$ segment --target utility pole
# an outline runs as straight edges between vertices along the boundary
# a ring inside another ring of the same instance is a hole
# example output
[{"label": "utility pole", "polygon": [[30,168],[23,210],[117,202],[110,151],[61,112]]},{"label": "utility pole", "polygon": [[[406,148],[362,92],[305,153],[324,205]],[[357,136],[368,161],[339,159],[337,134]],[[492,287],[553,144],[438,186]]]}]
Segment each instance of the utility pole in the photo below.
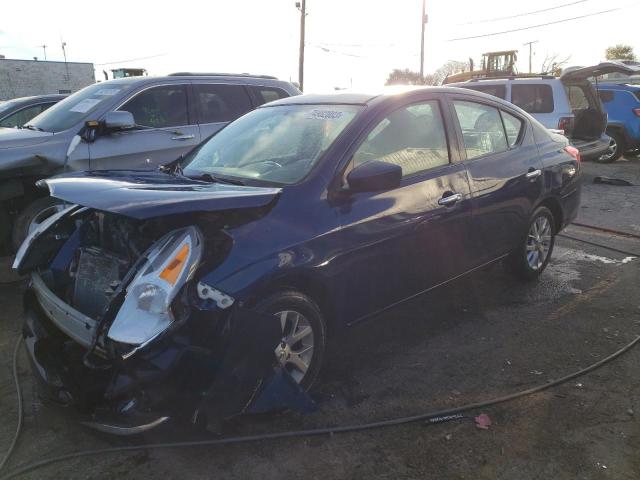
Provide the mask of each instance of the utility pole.
[{"label": "utility pole", "polygon": [[532,44],[537,43],[538,43],[537,39],[536,41],[527,42],[522,45],[524,46],[528,45],[529,47],[529,72],[531,75],[532,71]]},{"label": "utility pole", "polygon": [[428,19],[426,13],[426,0],[423,0],[422,3],[421,29],[421,38],[420,61],[420,79],[424,81],[424,46],[425,26]]},{"label": "utility pole", "polygon": [[66,46],[67,46],[66,42],[61,39],[61,45],[63,53],[65,65],[66,75],[66,82],[69,83],[70,79],[67,61],[66,50]]},{"label": "utility pole", "polygon": [[47,45],[43,45],[45,44],[37,46],[43,49],[44,59],[46,62],[47,58],[46,51]]},{"label": "utility pole", "polygon": [[305,28],[306,6],[306,0],[301,0],[301,2],[296,2],[296,6],[300,11],[300,33],[299,56],[299,72],[298,81],[300,90],[303,91],[304,89],[304,59],[305,37]]}]

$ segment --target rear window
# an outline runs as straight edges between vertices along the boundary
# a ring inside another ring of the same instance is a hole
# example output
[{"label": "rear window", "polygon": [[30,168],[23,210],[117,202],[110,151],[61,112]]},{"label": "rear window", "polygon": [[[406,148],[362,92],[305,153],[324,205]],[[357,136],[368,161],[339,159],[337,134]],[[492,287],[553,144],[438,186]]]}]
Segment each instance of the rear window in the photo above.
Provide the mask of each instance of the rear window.
[{"label": "rear window", "polygon": [[194,84],[196,99],[200,114],[200,123],[207,124],[205,123],[228,122],[234,120],[252,109],[249,98],[243,86],[239,85],[223,84]]},{"label": "rear window", "polygon": [[257,102],[257,104],[260,105],[280,99],[285,98],[289,96],[285,91],[279,88],[272,87],[256,86],[251,86],[249,87],[255,95]]},{"label": "rear window", "polygon": [[600,98],[603,103],[609,103],[613,101],[614,97],[614,93],[613,91],[603,90],[599,90],[598,93]]},{"label": "rear window", "polygon": [[529,113],[551,113],[554,109],[554,102],[552,89],[550,85],[538,84],[512,84],[511,91],[511,102]]},{"label": "rear window", "polygon": [[506,99],[506,89],[505,85],[475,85],[473,86],[467,86],[463,87],[469,89],[481,92],[503,99]]}]

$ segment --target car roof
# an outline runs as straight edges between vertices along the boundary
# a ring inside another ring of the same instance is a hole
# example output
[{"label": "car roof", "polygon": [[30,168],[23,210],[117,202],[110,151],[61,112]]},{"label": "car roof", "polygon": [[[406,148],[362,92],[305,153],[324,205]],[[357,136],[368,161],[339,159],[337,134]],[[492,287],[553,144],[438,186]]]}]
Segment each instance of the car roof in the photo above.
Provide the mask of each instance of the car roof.
[{"label": "car roof", "polygon": [[318,104],[368,105],[374,101],[377,102],[420,91],[427,91],[435,93],[456,93],[476,96],[493,100],[497,100],[511,106],[512,105],[495,97],[479,92],[463,88],[444,86],[392,86],[386,87],[376,92],[365,93],[361,92],[345,92],[318,94],[307,94],[280,99],[269,103],[262,107],[268,107],[281,105],[304,104],[312,105]]},{"label": "car roof", "polygon": [[6,100],[6,101],[11,102],[17,104],[24,104],[39,103],[43,101],[52,100],[61,100],[69,94],[49,94],[47,95],[41,95],[22,97],[15,98]]},{"label": "car roof", "polygon": [[100,83],[107,84],[117,84],[126,85],[152,83],[160,81],[178,81],[209,80],[214,79],[221,82],[262,85],[284,85],[282,84],[293,85],[290,83],[276,78],[263,75],[235,74],[212,74],[200,73],[178,72],[180,73],[161,76],[142,76],[119,78],[105,81]]}]

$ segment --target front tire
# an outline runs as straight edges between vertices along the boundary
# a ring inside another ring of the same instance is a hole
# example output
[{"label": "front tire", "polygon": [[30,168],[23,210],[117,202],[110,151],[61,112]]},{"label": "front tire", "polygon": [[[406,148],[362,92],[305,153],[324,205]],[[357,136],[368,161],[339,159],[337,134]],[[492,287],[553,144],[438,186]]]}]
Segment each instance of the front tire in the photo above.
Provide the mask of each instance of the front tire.
[{"label": "front tire", "polygon": [[625,150],[625,142],[623,137],[620,132],[616,131],[610,131],[606,133],[611,139],[607,152],[596,159],[597,162],[602,163],[612,163],[619,159],[623,154]]},{"label": "front tire", "polygon": [[529,222],[526,234],[520,242],[520,244],[510,255],[507,259],[507,265],[509,270],[519,279],[523,281],[532,281],[538,278],[547,266],[552,254],[555,242],[555,220],[552,213],[548,208],[541,206],[535,210]]},{"label": "front tire", "polygon": [[277,316],[280,320],[283,334],[281,344],[274,346],[274,356],[277,363],[288,371],[293,378],[306,390],[310,388],[317,377],[322,365],[326,342],[326,326],[321,312],[316,303],[309,297],[299,292],[293,291],[285,291],[274,294],[258,303],[256,309],[261,312]]},{"label": "front tire", "polygon": [[61,211],[64,207],[61,201],[52,197],[43,197],[37,199],[29,204],[19,213],[14,222],[12,232],[12,245],[15,252],[17,250],[28,235],[43,222],[52,215]]}]

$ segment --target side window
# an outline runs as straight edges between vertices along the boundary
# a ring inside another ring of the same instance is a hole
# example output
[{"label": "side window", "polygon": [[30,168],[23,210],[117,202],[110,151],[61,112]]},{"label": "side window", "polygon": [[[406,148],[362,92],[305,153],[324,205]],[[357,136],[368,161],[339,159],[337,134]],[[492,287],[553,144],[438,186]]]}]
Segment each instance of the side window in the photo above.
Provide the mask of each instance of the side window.
[{"label": "side window", "polygon": [[510,148],[514,146],[517,142],[523,129],[523,121],[519,118],[506,112],[501,110],[500,112],[502,117],[503,122],[507,137],[507,141]]},{"label": "side window", "polygon": [[529,113],[551,113],[554,109],[554,102],[552,89],[550,85],[540,84],[518,84],[513,82],[511,88],[511,102]]},{"label": "side window", "polygon": [[0,123],[0,127],[5,127],[9,128],[20,127],[36,116],[43,111],[43,105],[35,105],[15,112],[6,118]]},{"label": "side window", "polygon": [[493,107],[478,103],[466,101],[453,101],[456,113],[462,132],[467,159],[471,159],[485,155],[504,151],[508,149],[506,136],[498,109]]},{"label": "side window", "polygon": [[239,85],[223,84],[194,84],[196,102],[200,113],[200,123],[205,123],[228,122],[236,119],[252,109],[249,97],[243,86]]},{"label": "side window", "polygon": [[402,169],[403,177],[450,163],[445,130],[437,101],[430,101],[398,109],[391,113],[374,127],[353,156],[354,167],[372,160],[377,160],[399,165]]},{"label": "side window", "polygon": [[506,99],[506,89],[505,85],[481,85],[477,86],[465,87],[470,89],[488,94],[502,99]]},{"label": "side window", "polygon": [[284,90],[278,88],[270,87],[256,86],[252,86],[248,88],[250,88],[254,94],[257,100],[259,105],[280,99],[285,98],[289,96]]},{"label": "side window", "polygon": [[572,110],[582,110],[589,109],[590,107],[589,97],[587,95],[583,87],[575,85],[569,85],[565,87],[570,105]]},{"label": "side window", "polygon": [[600,98],[603,103],[609,103],[613,101],[614,99],[614,92],[609,90],[599,90],[598,93]]},{"label": "side window", "polygon": [[189,125],[187,110],[187,100],[186,89],[184,85],[170,85],[164,86],[154,87],[139,93],[118,109],[131,112],[138,125],[155,128],[160,128]]}]

